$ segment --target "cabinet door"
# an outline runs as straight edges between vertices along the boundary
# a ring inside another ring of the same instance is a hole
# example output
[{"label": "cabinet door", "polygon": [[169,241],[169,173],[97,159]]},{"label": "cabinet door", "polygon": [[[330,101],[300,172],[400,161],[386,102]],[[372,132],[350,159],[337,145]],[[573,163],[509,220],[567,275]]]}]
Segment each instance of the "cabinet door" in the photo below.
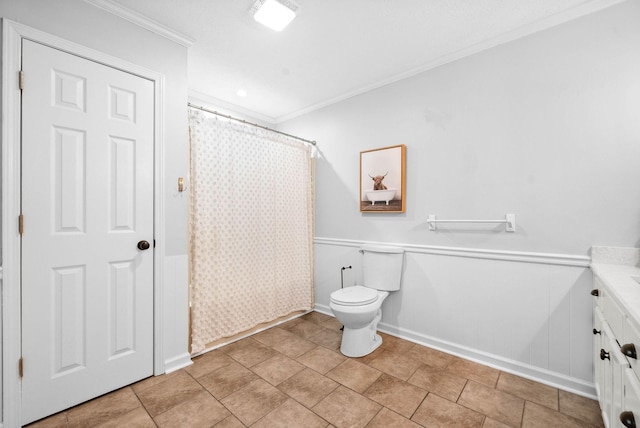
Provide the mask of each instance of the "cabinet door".
[{"label": "cabinet door", "polygon": [[605,361],[601,360],[599,357],[602,347],[603,339],[602,326],[604,322],[601,310],[597,307],[594,308],[593,327],[593,332],[594,336],[593,340],[594,358],[594,380],[597,396],[599,401],[602,402],[603,398],[604,372]]},{"label": "cabinet door", "polygon": [[624,428],[619,416],[623,410],[624,395],[625,387],[624,373],[630,370],[629,366],[616,341],[606,321],[602,326],[602,345],[597,357],[598,361],[602,368],[602,383],[600,401],[603,419],[606,427],[613,428]]},{"label": "cabinet door", "polygon": [[[626,425],[622,424],[622,420],[630,421],[632,418],[636,420],[636,424],[640,424],[640,382],[632,369],[626,369],[624,372],[624,402],[622,406],[622,412],[617,417],[621,426],[634,426],[629,423]],[[631,412],[626,414],[622,415],[623,412]]]},{"label": "cabinet door", "polygon": [[611,411],[610,416],[610,428],[617,427],[623,428],[625,426],[621,423],[620,416],[623,410],[624,394],[625,390],[624,373],[630,370],[630,367],[626,359],[619,349],[617,342],[614,339],[610,345],[611,349],[612,381]]}]

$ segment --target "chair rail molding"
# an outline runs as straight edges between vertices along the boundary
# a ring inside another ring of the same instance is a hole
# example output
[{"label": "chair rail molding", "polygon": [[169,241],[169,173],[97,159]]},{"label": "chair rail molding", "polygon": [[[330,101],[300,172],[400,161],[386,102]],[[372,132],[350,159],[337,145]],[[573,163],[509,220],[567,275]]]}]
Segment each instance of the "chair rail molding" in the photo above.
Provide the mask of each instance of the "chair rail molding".
[{"label": "chair rail molding", "polygon": [[452,247],[385,242],[316,237],[313,242],[318,245],[328,245],[354,247],[358,247],[364,245],[387,245],[398,246],[404,248],[406,252],[413,253],[430,254],[457,257],[461,257],[507,261],[578,267],[588,268],[592,259],[588,256],[564,254],[547,253],[527,252],[504,250],[498,250]]}]

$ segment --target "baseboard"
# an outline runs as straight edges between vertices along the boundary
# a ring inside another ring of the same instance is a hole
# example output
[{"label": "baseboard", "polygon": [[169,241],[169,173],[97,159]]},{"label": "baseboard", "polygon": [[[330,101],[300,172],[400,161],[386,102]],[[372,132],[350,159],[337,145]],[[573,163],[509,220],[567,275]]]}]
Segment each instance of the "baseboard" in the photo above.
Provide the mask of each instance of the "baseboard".
[{"label": "baseboard", "polygon": [[[505,358],[428,336],[420,333],[383,323],[378,324],[378,330],[384,333],[475,362],[512,374],[582,396],[596,400],[595,384],[581,380]],[[331,309],[327,306],[316,303],[314,310],[327,315],[333,316]]]},{"label": "baseboard", "polygon": [[175,371],[193,364],[191,357],[189,353],[186,352],[182,354],[165,361],[164,363],[165,375]]}]

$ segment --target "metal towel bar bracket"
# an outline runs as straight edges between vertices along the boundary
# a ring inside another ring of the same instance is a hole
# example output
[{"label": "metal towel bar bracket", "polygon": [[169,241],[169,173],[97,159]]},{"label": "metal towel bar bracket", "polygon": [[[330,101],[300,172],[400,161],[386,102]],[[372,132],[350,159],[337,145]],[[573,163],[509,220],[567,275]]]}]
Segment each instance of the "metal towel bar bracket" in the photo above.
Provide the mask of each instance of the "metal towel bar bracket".
[{"label": "metal towel bar bracket", "polygon": [[507,213],[504,219],[488,220],[461,220],[455,219],[451,220],[437,219],[435,215],[429,215],[427,222],[429,226],[429,230],[433,231],[437,230],[436,225],[438,223],[489,223],[493,224],[500,223],[504,223],[506,232],[516,232],[515,214],[511,213]]}]

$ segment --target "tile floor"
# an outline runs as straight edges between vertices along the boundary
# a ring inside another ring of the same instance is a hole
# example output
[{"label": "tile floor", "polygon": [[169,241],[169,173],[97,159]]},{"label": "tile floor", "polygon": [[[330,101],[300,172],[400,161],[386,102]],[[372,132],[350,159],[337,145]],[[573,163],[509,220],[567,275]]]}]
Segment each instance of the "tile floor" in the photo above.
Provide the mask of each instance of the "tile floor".
[{"label": "tile floor", "polygon": [[55,427],[285,427],[369,427],[480,427],[489,428],[512,427],[603,427],[597,402],[384,334],[383,345],[373,353],[362,358],[347,359],[338,352],[341,338],[340,325],[334,318],[315,312],[306,315],[195,358],[193,365],[170,374],[144,380],[32,424],[30,428]]}]

